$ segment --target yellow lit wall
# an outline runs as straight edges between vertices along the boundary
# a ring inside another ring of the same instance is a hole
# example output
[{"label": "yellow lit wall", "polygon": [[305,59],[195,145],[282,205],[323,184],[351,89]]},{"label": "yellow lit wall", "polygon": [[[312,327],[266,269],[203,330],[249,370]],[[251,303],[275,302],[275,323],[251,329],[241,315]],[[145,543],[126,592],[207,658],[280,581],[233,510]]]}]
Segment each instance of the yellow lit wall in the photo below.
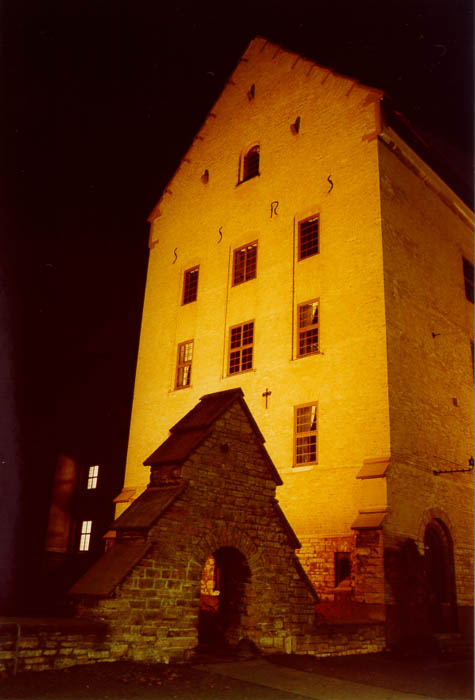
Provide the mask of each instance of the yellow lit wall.
[{"label": "yellow lit wall", "polygon": [[[355,477],[365,460],[389,455],[390,448],[385,316],[378,162],[379,94],[259,39],[252,43],[179,168],[152,217],[150,258],[132,417],[125,486],[145,488],[150,474],[142,462],[167,437],[169,428],[207,393],[242,386],[248,405],[266,439],[266,446],[284,481],[277,495],[296,533],[347,534],[362,501],[361,484]],[[293,469],[293,433],[294,405],[318,401],[318,466]],[[229,327],[250,320],[255,322],[254,366],[251,372],[226,376]],[[320,354],[295,359],[297,303],[320,298]],[[257,239],[258,243],[257,278],[236,286],[231,285],[232,250]],[[297,263],[297,221],[314,214],[320,215],[320,253]],[[177,344],[194,338],[194,353],[191,388],[174,390]],[[253,142],[260,143],[260,176],[238,185],[240,155]],[[198,301],[181,306],[184,270],[200,265]],[[294,135],[289,126],[300,116],[300,132]],[[207,185],[200,180],[205,168],[210,172]],[[271,390],[267,409],[262,393]],[[254,83],[254,100],[246,95]],[[271,218],[271,202],[279,203]]]},{"label": "yellow lit wall", "polygon": [[[465,299],[462,256],[473,262],[473,215],[454,194],[391,130],[381,125],[378,93],[258,38],[252,42],[151,216],[150,253],[125,481],[138,495],[148,484],[149,470],[141,463],[167,438],[169,429],[207,393],[240,387],[284,482],[277,494],[285,513],[303,543],[302,558],[315,582],[322,582],[330,600],[334,583],[334,550],[373,558],[354,585],[355,599],[380,604],[391,601],[391,592],[384,585],[383,549],[413,538],[422,551],[425,526],[433,517],[443,520],[453,539],[458,604],[469,604],[473,588],[472,476],[469,472],[434,476],[433,471],[467,465],[473,450],[473,375],[470,366],[473,305]],[[318,464],[297,468],[293,465],[294,406],[318,402]],[[320,299],[320,354],[296,358],[297,304]],[[255,325],[253,370],[227,376],[229,328],[253,320]],[[233,249],[258,240],[257,278],[232,286]],[[320,252],[298,262],[297,222],[317,213],[320,221]],[[177,345],[194,339],[191,387],[175,390]],[[352,525],[360,512],[387,510],[381,530],[366,530],[357,545]],[[260,176],[239,183],[241,156],[255,142],[260,146]],[[182,306],[184,271],[199,265],[198,300]],[[378,478],[356,478],[365,463],[367,469],[383,469]],[[299,133],[290,128],[300,116]]]}]

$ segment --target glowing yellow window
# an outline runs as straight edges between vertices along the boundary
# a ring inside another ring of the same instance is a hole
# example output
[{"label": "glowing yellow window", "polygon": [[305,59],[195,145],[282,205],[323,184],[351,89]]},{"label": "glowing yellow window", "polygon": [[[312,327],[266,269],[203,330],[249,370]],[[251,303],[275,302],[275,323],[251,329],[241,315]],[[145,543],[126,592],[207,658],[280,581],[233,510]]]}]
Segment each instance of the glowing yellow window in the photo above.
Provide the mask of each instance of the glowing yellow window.
[{"label": "glowing yellow window", "polygon": [[252,369],[253,363],[254,324],[255,322],[252,321],[233,327],[230,330],[229,367],[228,365],[229,374],[237,373]]},{"label": "glowing yellow window", "polygon": [[79,548],[80,551],[88,551],[90,547],[90,542],[92,527],[92,521],[88,520],[86,521],[82,521]]},{"label": "glowing yellow window", "polygon": [[314,403],[296,407],[294,416],[295,426],[294,434],[295,438],[294,449],[294,462],[295,466],[299,466],[317,463],[317,404]]},{"label": "glowing yellow window", "polygon": [[87,487],[88,490],[97,488],[98,477],[99,471],[99,465],[89,466],[88,474]]},{"label": "glowing yellow window", "polygon": [[297,316],[298,320],[298,357],[301,357],[319,352],[319,300],[312,300],[298,305],[298,312]]},{"label": "glowing yellow window", "polygon": [[178,389],[189,387],[191,382],[191,375],[193,352],[193,346],[194,342],[193,340],[189,340],[178,345],[177,363],[175,388]]}]

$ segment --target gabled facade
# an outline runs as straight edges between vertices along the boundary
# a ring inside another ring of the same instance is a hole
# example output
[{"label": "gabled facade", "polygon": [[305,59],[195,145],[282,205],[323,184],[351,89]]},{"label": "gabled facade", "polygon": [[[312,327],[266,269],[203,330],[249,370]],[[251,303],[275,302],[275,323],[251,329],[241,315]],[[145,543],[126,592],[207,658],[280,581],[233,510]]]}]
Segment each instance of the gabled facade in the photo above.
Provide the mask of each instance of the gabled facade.
[{"label": "gabled facade", "polygon": [[473,582],[473,458],[473,214],[457,195],[383,122],[381,108],[382,93],[257,38],[250,45],[151,216],[150,255],[124,489],[139,496],[149,481],[143,459],[168,435],[168,427],[188,411],[203,394],[241,387],[281,478],[278,499],[303,545],[299,557],[323,601],[359,606],[359,615],[387,620],[391,639],[415,630],[401,630],[401,619],[415,619],[409,609],[422,615],[414,623],[436,633],[466,630],[471,618]]},{"label": "gabled facade", "polygon": [[117,534],[116,541],[96,564],[73,586],[71,593],[83,602],[83,614],[108,622],[108,634],[103,644],[111,653],[138,660],[164,661],[188,659],[195,650],[227,646],[268,651],[327,654],[351,649],[362,654],[384,648],[384,626],[378,623],[354,626],[335,636],[332,626],[317,624],[315,605],[318,598],[294,551],[301,546],[274,496],[280,478],[264,446],[264,440],[244,400],[240,388],[207,395],[172,428],[169,438],[146,460],[150,468],[150,485],[113,524]]}]

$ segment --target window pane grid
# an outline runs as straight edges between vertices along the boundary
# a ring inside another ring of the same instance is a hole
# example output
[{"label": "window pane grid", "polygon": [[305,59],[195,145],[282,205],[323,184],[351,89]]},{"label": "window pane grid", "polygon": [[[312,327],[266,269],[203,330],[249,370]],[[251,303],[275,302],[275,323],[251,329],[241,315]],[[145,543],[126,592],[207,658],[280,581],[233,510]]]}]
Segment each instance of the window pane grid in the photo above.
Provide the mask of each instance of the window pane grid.
[{"label": "window pane grid", "polygon": [[312,301],[298,306],[298,322],[299,326],[298,347],[298,356],[303,356],[314,353],[319,351],[319,301]]},{"label": "window pane grid", "polygon": [[82,521],[79,548],[80,551],[88,551],[90,546],[90,542],[92,527],[92,521]]},{"label": "window pane grid", "polygon": [[297,432],[300,433],[312,431],[316,430],[316,405],[311,405],[313,406],[304,407],[297,410]]},{"label": "window pane grid", "polygon": [[199,267],[198,267],[185,271],[184,277],[183,298],[183,304],[191,303],[197,299],[197,293],[199,274]]},{"label": "window pane grid", "polygon": [[235,251],[234,256],[233,285],[236,285],[254,278],[256,277],[257,257],[257,243],[251,243]]},{"label": "window pane grid", "polygon": [[231,329],[230,334],[229,374],[231,374],[247,370],[252,369],[253,357],[253,333],[254,323],[250,322]]},{"label": "window pane grid", "polygon": [[243,328],[242,341],[243,345],[245,345],[252,344],[253,340],[253,323],[248,323],[250,324],[244,324]]},{"label": "window pane grid", "polygon": [[315,217],[299,223],[299,260],[304,259],[315,254],[319,253],[319,221],[318,217]]},{"label": "window pane grid", "polygon": [[297,443],[296,458],[297,464],[300,464],[314,462],[316,457],[316,436],[307,436],[305,437],[297,437]]},{"label": "window pane grid", "polygon": [[193,340],[179,344],[178,349],[177,366],[176,375],[176,380],[175,389],[184,388],[190,386],[191,378],[191,372],[193,352]]},{"label": "window pane grid", "polygon": [[299,465],[312,463],[316,463],[317,445],[317,407],[315,403],[311,405],[297,408],[295,414],[295,464]]},{"label": "window pane grid", "polygon": [[240,347],[241,343],[242,333],[242,327],[238,327],[231,330],[231,348],[233,348]]},{"label": "window pane grid", "polygon": [[251,348],[247,348],[243,349],[242,354],[242,365],[241,369],[244,370],[252,368],[252,346]]},{"label": "window pane grid", "polygon": [[89,466],[87,485],[87,489],[95,489],[97,486],[99,469],[99,465]]}]

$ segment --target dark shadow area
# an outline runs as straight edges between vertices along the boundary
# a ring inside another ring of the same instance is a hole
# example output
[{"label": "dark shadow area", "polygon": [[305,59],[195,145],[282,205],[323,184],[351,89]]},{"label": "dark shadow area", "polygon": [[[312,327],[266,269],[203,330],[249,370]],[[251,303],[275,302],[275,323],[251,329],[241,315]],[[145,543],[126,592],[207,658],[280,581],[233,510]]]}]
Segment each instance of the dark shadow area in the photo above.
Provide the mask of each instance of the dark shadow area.
[{"label": "dark shadow area", "polygon": [[203,652],[236,647],[242,636],[242,624],[241,619],[245,610],[246,586],[250,580],[250,571],[245,558],[238,550],[232,547],[221,547],[208,560],[203,571],[202,588],[200,599],[198,630],[198,651]]}]

